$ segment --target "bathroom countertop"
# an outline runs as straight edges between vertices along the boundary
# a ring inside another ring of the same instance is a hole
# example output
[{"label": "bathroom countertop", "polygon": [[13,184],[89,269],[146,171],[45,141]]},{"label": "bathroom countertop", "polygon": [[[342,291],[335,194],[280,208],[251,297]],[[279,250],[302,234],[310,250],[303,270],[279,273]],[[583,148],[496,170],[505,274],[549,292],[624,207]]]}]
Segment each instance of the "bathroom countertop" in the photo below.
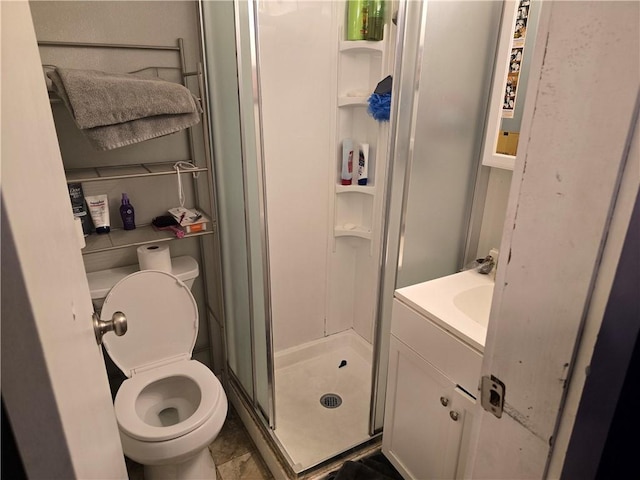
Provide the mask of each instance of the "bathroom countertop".
[{"label": "bathroom countertop", "polygon": [[489,275],[485,275],[469,270],[418,284],[401,288],[395,291],[395,298],[409,306],[458,338],[483,353],[486,338],[494,281]]}]

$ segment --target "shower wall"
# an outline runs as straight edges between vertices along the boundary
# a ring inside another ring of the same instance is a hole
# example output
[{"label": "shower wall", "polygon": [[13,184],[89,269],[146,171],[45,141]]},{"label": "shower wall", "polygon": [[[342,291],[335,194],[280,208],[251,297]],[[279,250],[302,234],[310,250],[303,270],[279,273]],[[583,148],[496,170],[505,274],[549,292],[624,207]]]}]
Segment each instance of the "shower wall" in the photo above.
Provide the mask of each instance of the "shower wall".
[{"label": "shower wall", "polygon": [[477,258],[486,256],[492,248],[499,248],[502,237],[502,233],[506,216],[507,203],[512,179],[512,171],[498,168],[488,167],[484,167],[490,169],[479,237],[477,251],[472,254]]},{"label": "shower wall", "polygon": [[335,75],[334,59],[337,41],[332,14],[333,2],[257,2],[257,34],[262,114],[263,149],[268,230],[274,352],[321,338],[325,335],[327,272],[327,247],[330,220],[329,201],[330,186],[328,161],[334,161],[331,140]]}]

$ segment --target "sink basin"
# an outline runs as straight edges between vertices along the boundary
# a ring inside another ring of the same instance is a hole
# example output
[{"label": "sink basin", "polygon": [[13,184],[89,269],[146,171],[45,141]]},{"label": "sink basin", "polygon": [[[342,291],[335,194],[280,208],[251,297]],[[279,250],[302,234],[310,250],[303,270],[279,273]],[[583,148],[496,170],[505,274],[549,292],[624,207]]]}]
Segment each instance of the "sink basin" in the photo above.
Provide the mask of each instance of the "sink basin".
[{"label": "sink basin", "polygon": [[487,328],[490,311],[493,292],[493,285],[480,285],[456,294],[453,298],[453,303],[460,311],[479,324]]},{"label": "sink basin", "polygon": [[473,270],[469,270],[396,290],[395,297],[435,323],[442,328],[479,351],[483,353],[494,287],[494,281],[487,275],[483,275]]}]

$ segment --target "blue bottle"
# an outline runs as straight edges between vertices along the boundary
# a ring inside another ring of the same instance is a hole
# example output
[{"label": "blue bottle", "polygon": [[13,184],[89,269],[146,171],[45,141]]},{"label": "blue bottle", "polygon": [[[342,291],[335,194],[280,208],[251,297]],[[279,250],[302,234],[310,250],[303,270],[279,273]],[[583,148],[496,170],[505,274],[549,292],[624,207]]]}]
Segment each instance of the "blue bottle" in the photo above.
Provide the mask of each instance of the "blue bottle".
[{"label": "blue bottle", "polygon": [[131,205],[128,197],[126,193],[122,193],[122,203],[120,209],[120,213],[122,220],[124,230],[132,230],[136,228],[135,223],[135,215],[133,206]]}]

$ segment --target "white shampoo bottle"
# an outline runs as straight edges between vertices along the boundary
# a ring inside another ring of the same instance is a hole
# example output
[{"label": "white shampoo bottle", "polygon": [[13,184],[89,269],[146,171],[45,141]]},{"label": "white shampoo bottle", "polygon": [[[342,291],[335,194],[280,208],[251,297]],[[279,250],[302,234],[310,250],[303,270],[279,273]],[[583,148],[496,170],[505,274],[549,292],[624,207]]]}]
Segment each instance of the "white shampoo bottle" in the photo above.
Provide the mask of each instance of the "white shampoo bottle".
[{"label": "white shampoo bottle", "polygon": [[369,149],[369,144],[364,143],[360,145],[359,152],[358,167],[357,171],[358,175],[358,185],[367,185],[368,179],[368,171]]}]

